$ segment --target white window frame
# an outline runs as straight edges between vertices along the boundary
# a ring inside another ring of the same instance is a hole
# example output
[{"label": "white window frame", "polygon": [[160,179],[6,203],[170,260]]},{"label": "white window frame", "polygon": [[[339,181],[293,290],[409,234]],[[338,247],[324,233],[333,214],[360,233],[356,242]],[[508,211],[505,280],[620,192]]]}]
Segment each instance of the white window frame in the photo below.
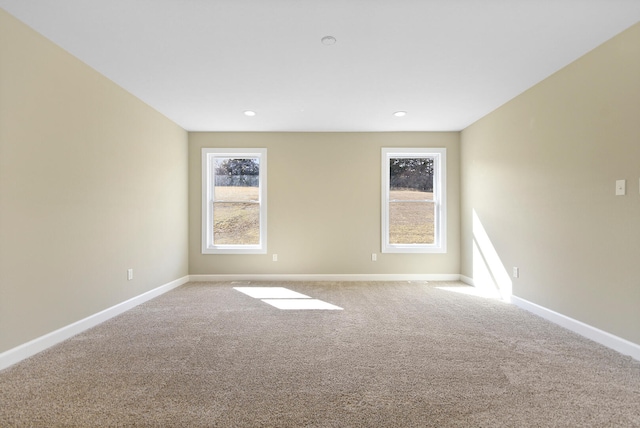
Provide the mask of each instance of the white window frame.
[{"label": "white window frame", "polygon": [[[267,150],[263,148],[202,148],[202,254],[267,254],[267,248]],[[259,189],[260,218],[259,222],[260,232],[259,244],[253,245],[218,245],[214,243],[213,220],[213,211],[215,176],[215,167],[214,163],[216,158],[258,158],[260,163],[259,174]]]},{"label": "white window frame", "polygon": [[[446,148],[382,148],[382,249],[382,253],[446,253]],[[434,222],[434,244],[389,244],[389,215],[390,165],[390,158],[420,158],[429,157],[434,159],[434,201],[435,205]]]}]

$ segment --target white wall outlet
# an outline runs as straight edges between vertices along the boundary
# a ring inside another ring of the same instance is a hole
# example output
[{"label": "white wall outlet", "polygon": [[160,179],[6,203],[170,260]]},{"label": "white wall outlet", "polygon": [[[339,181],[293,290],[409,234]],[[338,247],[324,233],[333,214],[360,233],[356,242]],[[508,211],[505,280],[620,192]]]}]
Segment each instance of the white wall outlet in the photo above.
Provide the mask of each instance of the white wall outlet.
[{"label": "white wall outlet", "polygon": [[133,268],[132,270],[131,268],[127,270],[127,278],[128,280],[132,280],[133,278]]},{"label": "white wall outlet", "polygon": [[615,194],[619,196],[621,195],[625,195],[626,193],[626,180],[616,180],[616,192]]},{"label": "white wall outlet", "polygon": [[272,256],[272,260],[273,262],[277,262],[278,260],[278,254],[273,254]]},{"label": "white wall outlet", "polygon": [[372,253],[371,257],[371,261],[375,262],[376,260],[377,262],[377,255],[376,253]]},{"label": "white wall outlet", "polygon": [[513,267],[513,278],[519,278],[519,268],[517,267]]}]

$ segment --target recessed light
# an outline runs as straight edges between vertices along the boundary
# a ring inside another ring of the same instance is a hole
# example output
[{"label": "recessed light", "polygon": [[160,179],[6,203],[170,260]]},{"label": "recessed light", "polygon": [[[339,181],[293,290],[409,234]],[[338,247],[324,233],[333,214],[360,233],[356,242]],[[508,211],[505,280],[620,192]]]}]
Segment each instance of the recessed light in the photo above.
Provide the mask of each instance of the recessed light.
[{"label": "recessed light", "polygon": [[326,36],[321,39],[322,44],[327,45],[332,45],[336,43],[336,38],[332,36]]},{"label": "recessed light", "polygon": [[397,111],[392,114],[396,117],[402,117],[406,116],[407,112],[405,111]]},{"label": "recessed light", "polygon": [[250,110],[246,110],[245,112],[244,110],[244,115],[251,117],[255,116],[256,114],[255,112]]}]

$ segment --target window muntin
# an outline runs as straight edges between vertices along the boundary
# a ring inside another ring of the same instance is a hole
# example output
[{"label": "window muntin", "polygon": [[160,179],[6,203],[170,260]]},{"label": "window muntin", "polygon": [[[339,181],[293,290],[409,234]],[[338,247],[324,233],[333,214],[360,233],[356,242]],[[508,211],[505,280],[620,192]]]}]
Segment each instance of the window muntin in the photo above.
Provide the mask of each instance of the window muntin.
[{"label": "window muntin", "polygon": [[417,253],[446,253],[445,224],[445,185],[446,149],[386,149],[382,149],[382,223],[382,252]]},{"label": "window muntin", "polygon": [[202,253],[266,253],[266,149],[203,149],[203,198]]}]

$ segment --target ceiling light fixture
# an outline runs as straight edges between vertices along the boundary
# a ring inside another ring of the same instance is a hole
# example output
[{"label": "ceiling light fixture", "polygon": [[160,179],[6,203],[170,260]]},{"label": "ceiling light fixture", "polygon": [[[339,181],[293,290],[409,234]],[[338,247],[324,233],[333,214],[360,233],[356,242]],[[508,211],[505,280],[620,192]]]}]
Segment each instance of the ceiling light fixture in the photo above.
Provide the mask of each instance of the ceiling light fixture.
[{"label": "ceiling light fixture", "polygon": [[322,44],[327,45],[332,45],[336,43],[336,38],[332,36],[326,36],[321,39]]},{"label": "ceiling light fixture", "polygon": [[407,112],[405,111],[397,111],[392,114],[396,117],[402,117],[406,116]]},{"label": "ceiling light fixture", "polygon": [[244,110],[244,115],[250,117],[252,117],[256,115],[256,113],[255,112],[250,110],[246,110],[245,112]]}]

